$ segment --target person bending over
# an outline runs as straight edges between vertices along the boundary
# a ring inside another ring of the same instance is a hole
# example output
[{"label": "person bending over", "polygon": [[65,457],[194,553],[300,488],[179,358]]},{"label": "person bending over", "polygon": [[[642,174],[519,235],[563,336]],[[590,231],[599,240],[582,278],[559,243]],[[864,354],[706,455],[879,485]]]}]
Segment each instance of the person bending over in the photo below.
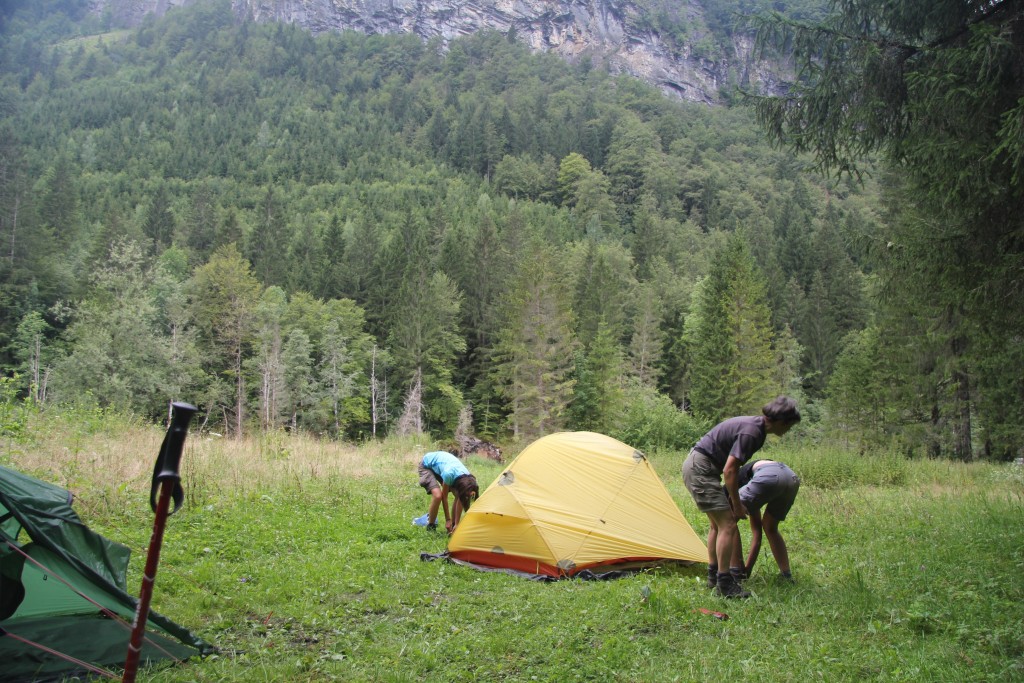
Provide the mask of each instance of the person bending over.
[{"label": "person bending over", "polygon": [[[770,548],[783,578],[789,581],[793,581],[786,543],[779,530],[779,524],[786,519],[799,491],[800,480],[793,470],[783,463],[771,460],[759,460],[745,464],[739,471],[738,476],[740,501],[748,512],[751,531],[751,543],[744,569],[744,576],[750,576],[759,554],[763,535],[767,536]],[[731,562],[735,565],[742,562],[742,548],[737,534],[737,545]],[[762,516],[761,508],[765,508]]]},{"label": "person bending over", "polygon": [[[443,507],[446,530],[450,533],[454,530],[464,513],[479,494],[477,481],[462,462],[454,455],[445,451],[434,451],[424,455],[418,467],[419,483],[431,497],[427,518],[427,529],[435,529],[438,510]],[[454,492],[455,498],[451,512],[449,508],[448,496],[450,492]]]},{"label": "person bending over", "polygon": [[742,564],[719,568],[719,560],[724,564],[733,562],[734,550],[739,542],[737,520],[746,518],[747,514],[739,495],[739,470],[763,445],[768,434],[783,435],[801,419],[796,403],[790,397],[780,396],[762,407],[762,415],[733,417],[718,424],[703,436],[690,452],[682,467],[684,482],[699,510],[708,516],[710,526],[707,540],[709,563],[708,583],[720,595],[727,598],[748,598],[750,594],[742,589],[737,579],[743,575]]}]

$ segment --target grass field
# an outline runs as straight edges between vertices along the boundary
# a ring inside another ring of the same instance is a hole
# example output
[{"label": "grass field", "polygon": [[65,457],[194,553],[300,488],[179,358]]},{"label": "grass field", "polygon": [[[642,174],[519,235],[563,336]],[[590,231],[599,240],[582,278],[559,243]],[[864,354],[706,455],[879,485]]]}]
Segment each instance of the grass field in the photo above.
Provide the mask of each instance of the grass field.
[{"label": "grass field", "polygon": [[[767,545],[747,587],[755,597],[745,602],[723,601],[703,587],[704,566],[656,570],[613,581],[543,583],[420,559],[420,552],[442,553],[447,537],[411,525],[410,520],[426,510],[427,497],[416,484],[415,461],[433,443],[392,441],[359,447],[278,435],[242,442],[190,434],[183,463],[186,506],[168,522],[153,607],[220,648],[219,655],[145,672],[142,681],[811,681],[1024,681],[1024,467],[915,461],[825,451],[782,440],[770,452],[803,476],[802,493],[782,530],[789,544],[796,584],[780,583]],[[79,498],[75,509],[92,528],[135,549],[128,587],[136,591],[153,521],[148,502],[149,476],[162,436],[161,430],[101,421],[94,424],[55,422],[31,425],[19,439],[1,441],[0,462],[71,488]],[[702,537],[708,528],[682,486],[679,470],[684,453],[651,454],[651,461],[688,520]],[[500,464],[473,458],[468,463],[484,487],[502,471]],[[728,621],[704,614],[701,608],[728,613]]]}]

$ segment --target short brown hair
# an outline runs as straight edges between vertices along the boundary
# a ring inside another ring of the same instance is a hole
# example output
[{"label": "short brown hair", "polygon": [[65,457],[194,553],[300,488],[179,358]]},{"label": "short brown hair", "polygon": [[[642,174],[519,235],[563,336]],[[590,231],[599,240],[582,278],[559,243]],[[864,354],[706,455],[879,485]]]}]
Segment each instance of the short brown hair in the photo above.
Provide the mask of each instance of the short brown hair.
[{"label": "short brown hair", "polygon": [[773,422],[786,423],[795,423],[801,421],[801,416],[795,401],[791,398],[780,395],[767,404],[762,409],[762,414]]}]

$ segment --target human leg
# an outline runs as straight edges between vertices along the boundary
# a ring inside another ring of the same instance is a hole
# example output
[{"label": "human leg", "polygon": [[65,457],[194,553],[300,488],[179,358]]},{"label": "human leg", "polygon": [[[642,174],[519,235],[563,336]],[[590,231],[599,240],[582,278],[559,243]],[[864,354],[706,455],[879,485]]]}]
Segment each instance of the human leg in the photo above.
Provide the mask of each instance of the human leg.
[{"label": "human leg", "polygon": [[714,589],[717,584],[717,576],[719,567],[716,544],[718,532],[717,525],[713,517],[709,513],[709,527],[707,545],[709,561],[708,568],[708,587]]},{"label": "human leg", "polygon": [[736,536],[728,532],[736,532],[736,524],[729,500],[722,486],[721,473],[707,456],[693,450],[684,462],[682,470],[684,482],[699,510],[708,516],[709,524],[708,541],[707,545],[709,562],[708,571],[708,586],[713,589],[719,585],[722,569],[727,575],[733,552],[732,545]]},{"label": "human leg", "polygon": [[[717,557],[722,561],[731,563],[738,541],[738,529],[734,513],[730,510],[716,510],[707,512],[708,516],[717,529],[716,538],[716,549]],[[719,594],[727,598],[745,598],[750,597],[750,593],[742,589],[736,579],[731,567],[719,567],[716,584],[716,588]],[[742,562],[736,568],[737,572],[742,572]]]},{"label": "human leg", "polygon": [[763,519],[763,523],[764,533],[768,540],[772,553],[781,572],[787,578],[791,577],[791,572],[788,554],[788,550],[784,539],[779,531],[779,521],[769,512],[765,512]]},{"label": "human leg", "polygon": [[737,531],[735,535],[735,539],[729,565],[730,572],[737,581],[746,580],[747,576],[743,559],[742,540],[742,535],[737,524]]},{"label": "human leg", "polygon": [[436,520],[438,511],[442,501],[442,485],[436,473],[421,464],[418,467],[419,484],[431,498],[428,510],[428,517],[427,522],[428,528],[436,528]]},{"label": "human leg", "polygon": [[442,492],[440,487],[436,487],[430,490],[431,499],[428,511],[428,526],[432,527],[436,526],[437,514],[442,501]]},{"label": "human leg", "polygon": [[764,532],[781,573],[785,578],[792,579],[787,547],[784,539],[779,530],[780,523],[786,519],[796,499],[800,485],[800,479],[792,470],[783,464],[778,463],[779,477],[774,492],[774,498],[767,505],[763,520]]}]

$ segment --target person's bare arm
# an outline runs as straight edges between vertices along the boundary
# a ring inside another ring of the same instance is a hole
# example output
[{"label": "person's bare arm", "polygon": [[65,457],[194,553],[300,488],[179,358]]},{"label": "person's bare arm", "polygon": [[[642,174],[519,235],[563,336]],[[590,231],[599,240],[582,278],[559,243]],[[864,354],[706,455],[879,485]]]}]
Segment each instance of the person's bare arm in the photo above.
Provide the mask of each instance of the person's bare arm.
[{"label": "person's bare arm", "polygon": [[454,531],[460,520],[462,515],[462,506],[461,499],[457,496],[455,496],[453,506],[453,517],[450,523],[446,525],[447,531],[450,533]]},{"label": "person's bare arm", "polygon": [[758,557],[762,541],[762,522],[759,509],[749,510],[749,519],[751,531],[751,540],[747,559],[745,567],[745,571],[748,577],[752,574],[752,571]]},{"label": "person's bare arm", "polygon": [[450,524],[451,518],[448,501],[449,492],[449,488],[447,484],[442,484],[441,492],[441,496],[444,515],[446,523],[446,527]]},{"label": "person's bare arm", "polygon": [[734,515],[736,519],[745,519],[747,516],[747,512],[739,497],[738,490],[738,476],[740,464],[738,459],[730,455],[727,460],[723,473],[723,481],[731,506]]},{"label": "person's bare arm", "polygon": [[787,546],[779,530],[779,523],[767,510],[763,522],[764,532],[780,570],[784,576],[790,576],[790,567]]}]

